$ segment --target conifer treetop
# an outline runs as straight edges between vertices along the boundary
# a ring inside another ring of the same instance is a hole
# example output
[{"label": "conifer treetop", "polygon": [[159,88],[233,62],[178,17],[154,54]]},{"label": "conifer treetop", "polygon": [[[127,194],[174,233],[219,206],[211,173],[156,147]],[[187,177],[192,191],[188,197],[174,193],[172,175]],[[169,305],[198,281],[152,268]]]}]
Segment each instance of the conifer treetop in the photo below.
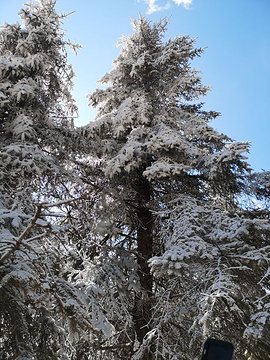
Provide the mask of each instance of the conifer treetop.
[{"label": "conifer treetop", "polygon": [[249,144],[244,142],[235,142],[227,136],[219,133],[211,127],[210,121],[220,114],[214,111],[204,111],[200,98],[206,95],[209,87],[202,84],[199,72],[191,67],[191,61],[203,53],[203,48],[195,48],[195,40],[185,36],[179,36],[174,39],[164,40],[168,19],[153,24],[147,19],[141,17],[132,22],[134,33],[122,38],[119,56],[113,63],[113,69],[100,80],[101,84],[106,85],[105,89],[98,89],[89,96],[89,104],[98,108],[96,121],[88,124],[89,136],[97,140],[99,154],[103,153],[105,175],[112,177],[122,174],[133,176],[140,168],[148,180],[175,178],[187,178],[195,174],[204,181],[211,182],[212,186],[221,185],[219,178],[223,177],[230,191],[236,191],[235,178],[243,172],[249,169],[244,153],[248,152]]}]

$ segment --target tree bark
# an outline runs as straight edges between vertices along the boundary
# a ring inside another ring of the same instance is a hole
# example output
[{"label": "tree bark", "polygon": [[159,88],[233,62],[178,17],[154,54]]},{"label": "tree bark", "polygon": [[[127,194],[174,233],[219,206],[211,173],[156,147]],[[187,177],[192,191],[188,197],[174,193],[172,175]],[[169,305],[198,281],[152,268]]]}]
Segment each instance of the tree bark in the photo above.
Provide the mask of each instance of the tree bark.
[{"label": "tree bark", "polygon": [[[134,190],[136,190],[137,196],[137,208],[136,212],[137,218],[137,246],[139,271],[138,272],[143,296],[137,296],[135,300],[134,317],[135,330],[140,343],[142,343],[143,339],[150,329],[149,327],[149,323],[151,319],[151,302],[153,282],[153,278],[148,265],[148,261],[153,255],[153,216],[148,206],[151,198],[151,190],[149,182],[141,175],[138,180],[139,181],[134,182]],[[146,351],[142,359],[143,360],[149,360],[152,358],[150,352]]]}]

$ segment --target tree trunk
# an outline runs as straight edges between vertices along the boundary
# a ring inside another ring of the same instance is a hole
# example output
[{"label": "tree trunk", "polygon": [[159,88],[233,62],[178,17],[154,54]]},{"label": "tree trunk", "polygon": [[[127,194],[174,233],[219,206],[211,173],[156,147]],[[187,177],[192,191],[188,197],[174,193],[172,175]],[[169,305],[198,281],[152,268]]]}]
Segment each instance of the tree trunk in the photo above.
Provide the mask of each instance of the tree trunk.
[{"label": "tree trunk", "polygon": [[[137,218],[137,244],[139,272],[140,285],[143,293],[142,297],[137,296],[135,300],[134,317],[135,330],[140,343],[142,343],[144,337],[150,329],[149,324],[152,315],[151,308],[153,280],[148,264],[149,258],[153,256],[153,217],[151,212],[148,207],[151,196],[151,191],[149,182],[141,175],[138,180],[139,181],[134,182],[133,187],[137,194],[137,208],[136,212]],[[141,360],[149,360],[152,358],[149,352],[146,352]]]}]

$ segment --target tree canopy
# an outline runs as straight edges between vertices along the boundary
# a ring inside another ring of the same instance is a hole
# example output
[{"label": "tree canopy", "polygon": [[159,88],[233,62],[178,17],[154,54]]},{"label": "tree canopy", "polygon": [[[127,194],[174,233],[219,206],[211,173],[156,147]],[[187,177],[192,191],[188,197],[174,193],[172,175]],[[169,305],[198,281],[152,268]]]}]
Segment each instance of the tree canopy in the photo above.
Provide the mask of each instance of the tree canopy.
[{"label": "tree canopy", "polygon": [[130,359],[134,360],[199,359],[204,341],[209,336],[232,342],[235,347],[235,359],[264,360],[270,352],[269,243],[269,172],[254,173],[246,161],[245,153],[249,151],[248,143],[235,141],[211,128],[211,120],[219,115],[216,111],[205,111],[202,99],[210,88],[202,84],[199,71],[191,67],[192,60],[204,53],[188,35],[165,40],[168,20],[152,23],[142,16],[132,21],[133,33],[122,38],[119,55],[113,63],[113,69],[99,81],[104,86],[88,96],[90,106],[97,107],[97,117],[82,128],[74,128],[72,118],[77,109],[71,94],[73,71],[67,60],[66,47],[78,48],[64,39],[62,23],[66,16],[57,14],[54,0],[41,0],[35,3],[31,2],[20,12],[23,24],[5,25],[0,32],[0,190],[0,359]]}]

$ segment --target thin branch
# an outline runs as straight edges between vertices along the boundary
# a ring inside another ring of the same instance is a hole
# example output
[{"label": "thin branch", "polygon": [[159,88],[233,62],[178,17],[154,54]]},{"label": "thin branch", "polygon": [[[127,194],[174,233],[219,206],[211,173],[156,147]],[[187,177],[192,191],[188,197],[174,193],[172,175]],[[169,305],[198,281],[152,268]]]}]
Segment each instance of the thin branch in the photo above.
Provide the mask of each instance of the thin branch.
[{"label": "thin branch", "polygon": [[31,230],[36,223],[41,213],[42,207],[42,205],[38,205],[40,206],[37,206],[37,210],[35,215],[34,217],[28,226],[17,240],[13,247],[0,259],[0,264],[2,263],[8,258],[17,250],[18,250],[22,242]]},{"label": "thin branch", "polygon": [[112,350],[117,349],[128,348],[132,346],[134,344],[130,342],[131,343],[119,344],[104,346],[99,346],[101,347],[96,346],[95,349],[100,350]]},{"label": "thin branch", "polygon": [[1,264],[8,258],[17,250],[18,250],[23,241],[29,233],[34,226],[36,225],[37,221],[40,217],[41,215],[45,216],[42,213],[42,209],[47,209],[55,206],[59,206],[72,203],[73,202],[83,199],[88,196],[91,192],[91,191],[88,192],[83,194],[76,198],[73,198],[51,204],[47,203],[36,204],[37,208],[36,213],[30,223],[16,241],[14,245],[10,249],[10,250],[6,252],[0,260],[0,264]]},{"label": "thin branch", "polygon": [[47,209],[52,207],[65,205],[85,198],[93,192],[91,191],[90,191],[83,194],[78,197],[74,198],[72,198],[65,200],[54,203],[48,203],[44,202],[39,205],[36,206],[41,206],[41,208]]}]

